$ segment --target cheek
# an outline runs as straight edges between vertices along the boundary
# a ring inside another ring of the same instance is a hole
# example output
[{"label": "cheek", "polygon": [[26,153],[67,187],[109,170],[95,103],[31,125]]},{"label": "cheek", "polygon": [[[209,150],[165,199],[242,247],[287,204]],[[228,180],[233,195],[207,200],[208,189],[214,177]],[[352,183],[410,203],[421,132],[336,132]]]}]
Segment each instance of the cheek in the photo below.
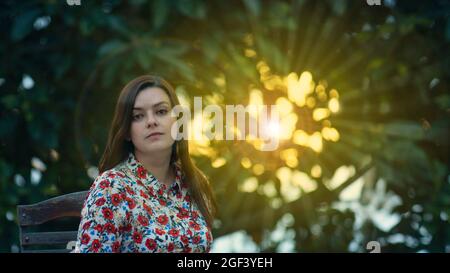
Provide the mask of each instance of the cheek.
[{"label": "cheek", "polygon": [[132,124],[130,128],[130,138],[133,139],[137,139],[140,134],[141,129],[140,128],[139,124],[136,122],[132,123]]},{"label": "cheek", "polygon": [[171,117],[170,115],[166,117],[161,121],[164,123],[164,128],[165,126],[166,130],[170,131],[173,124],[175,123],[176,119],[175,117]]},{"label": "cheek", "polygon": [[165,131],[167,135],[167,139],[169,142],[173,142],[174,140],[171,135],[171,131],[172,127],[175,123],[177,118],[169,116],[168,118],[164,119],[164,131]]}]

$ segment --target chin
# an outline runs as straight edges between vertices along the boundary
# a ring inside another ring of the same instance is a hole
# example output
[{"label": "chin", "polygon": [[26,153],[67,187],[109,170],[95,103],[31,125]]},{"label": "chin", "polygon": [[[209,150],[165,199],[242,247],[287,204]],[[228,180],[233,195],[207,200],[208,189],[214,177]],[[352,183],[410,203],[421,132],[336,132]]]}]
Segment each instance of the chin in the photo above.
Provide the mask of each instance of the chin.
[{"label": "chin", "polygon": [[143,150],[149,153],[150,153],[167,150],[167,149],[171,149],[171,145],[168,143],[164,143],[160,142],[162,143],[153,143],[149,145],[146,145],[146,146]]}]

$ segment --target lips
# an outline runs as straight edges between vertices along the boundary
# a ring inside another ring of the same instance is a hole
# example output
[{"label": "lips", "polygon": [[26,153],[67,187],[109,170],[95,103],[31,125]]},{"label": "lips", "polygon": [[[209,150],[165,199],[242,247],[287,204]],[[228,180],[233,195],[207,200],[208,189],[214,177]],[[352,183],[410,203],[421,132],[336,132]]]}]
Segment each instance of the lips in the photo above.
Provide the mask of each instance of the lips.
[{"label": "lips", "polygon": [[163,133],[159,132],[155,132],[153,133],[152,133],[146,136],[146,138],[147,138],[158,135],[163,135]]}]

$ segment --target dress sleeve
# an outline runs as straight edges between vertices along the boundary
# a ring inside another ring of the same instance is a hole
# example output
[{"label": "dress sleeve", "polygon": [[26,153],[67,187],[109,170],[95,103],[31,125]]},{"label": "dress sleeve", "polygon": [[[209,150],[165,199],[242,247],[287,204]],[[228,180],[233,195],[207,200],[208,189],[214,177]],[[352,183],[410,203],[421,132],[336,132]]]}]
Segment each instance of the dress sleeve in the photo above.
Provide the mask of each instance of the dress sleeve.
[{"label": "dress sleeve", "polygon": [[94,252],[120,252],[122,236],[122,230],[126,221],[127,208],[124,204],[124,194],[120,187],[120,177],[114,175],[112,172],[102,174],[96,179],[93,184],[84,203],[81,215],[81,220],[78,231],[76,247],[75,252],[87,253]]}]

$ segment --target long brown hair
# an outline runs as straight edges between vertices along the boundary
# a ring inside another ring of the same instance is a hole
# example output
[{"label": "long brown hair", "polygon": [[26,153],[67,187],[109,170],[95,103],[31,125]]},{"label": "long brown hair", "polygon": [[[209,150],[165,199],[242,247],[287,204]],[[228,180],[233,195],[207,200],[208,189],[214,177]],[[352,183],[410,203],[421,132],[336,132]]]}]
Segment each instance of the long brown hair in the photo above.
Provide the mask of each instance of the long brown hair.
[{"label": "long brown hair", "polygon": [[[132,111],[136,98],[140,91],[150,87],[158,87],[165,91],[168,96],[173,107],[180,104],[177,96],[172,86],[161,77],[150,75],[145,75],[136,78],[129,82],[122,90],[120,94],[116,105],[115,112],[109,134],[106,147],[99,164],[99,172],[101,173],[112,168],[127,158],[129,153],[135,151],[131,141],[127,141],[127,137],[129,136],[132,119]],[[189,150],[188,140],[182,139],[175,142],[172,150],[171,163],[179,163],[184,174],[189,192],[205,219],[211,229],[215,213],[217,208],[214,196],[208,180],[202,171],[196,167],[190,157]]]}]

